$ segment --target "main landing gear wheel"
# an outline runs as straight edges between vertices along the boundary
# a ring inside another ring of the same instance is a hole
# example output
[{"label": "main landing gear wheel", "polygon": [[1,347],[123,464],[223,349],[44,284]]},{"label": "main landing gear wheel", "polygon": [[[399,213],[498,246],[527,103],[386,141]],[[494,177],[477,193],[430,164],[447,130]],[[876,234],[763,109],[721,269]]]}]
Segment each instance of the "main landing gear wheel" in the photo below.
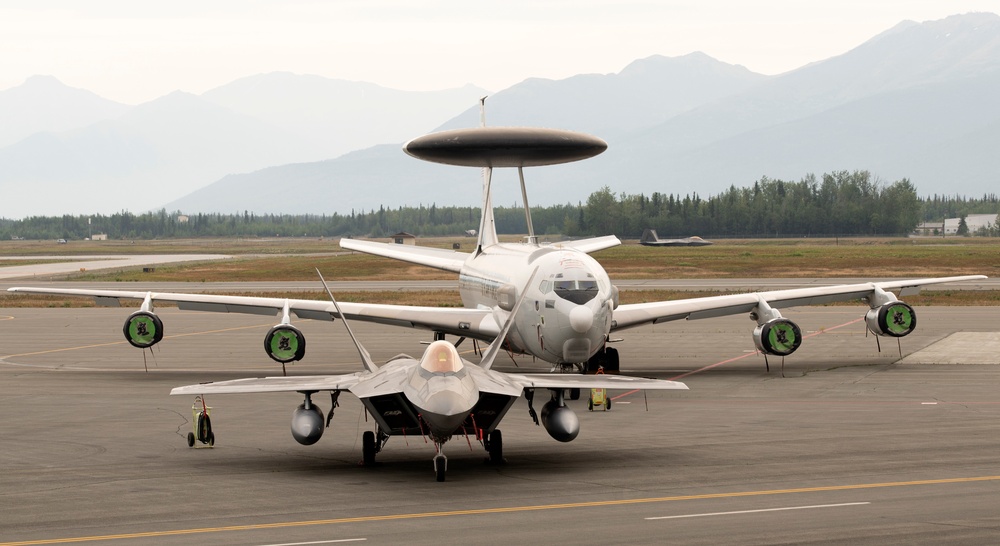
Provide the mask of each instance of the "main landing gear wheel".
[{"label": "main landing gear wheel", "polygon": [[495,430],[489,434],[486,447],[489,455],[489,459],[488,462],[493,465],[500,465],[504,463],[503,454],[503,442],[501,430]]},{"label": "main landing gear wheel", "polygon": [[375,438],[375,433],[371,431],[365,431],[362,438],[362,442],[363,464],[366,466],[370,466],[374,465],[377,451],[377,446]]},{"label": "main landing gear wheel", "polygon": [[581,394],[581,390],[578,388],[571,388],[569,394],[569,398],[572,400],[577,400],[579,399]]}]

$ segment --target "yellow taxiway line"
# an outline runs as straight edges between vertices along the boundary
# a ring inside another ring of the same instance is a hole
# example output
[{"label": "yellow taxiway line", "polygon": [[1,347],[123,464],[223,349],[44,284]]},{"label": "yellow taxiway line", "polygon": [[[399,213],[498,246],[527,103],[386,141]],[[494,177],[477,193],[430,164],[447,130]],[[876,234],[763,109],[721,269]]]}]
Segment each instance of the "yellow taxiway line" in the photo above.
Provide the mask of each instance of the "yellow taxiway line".
[{"label": "yellow taxiway line", "polygon": [[0,546],[22,546],[77,543],[204,534],[241,531],[260,530],[401,520],[540,511],[687,501],[692,500],[719,499],[821,492],[830,492],[884,488],[1000,481],[1000,476],[985,476],[827,486],[705,494],[582,502],[574,503],[535,505],[399,514],[365,516],[319,520],[297,521],[156,531],[121,534],[47,539],[0,543]]}]

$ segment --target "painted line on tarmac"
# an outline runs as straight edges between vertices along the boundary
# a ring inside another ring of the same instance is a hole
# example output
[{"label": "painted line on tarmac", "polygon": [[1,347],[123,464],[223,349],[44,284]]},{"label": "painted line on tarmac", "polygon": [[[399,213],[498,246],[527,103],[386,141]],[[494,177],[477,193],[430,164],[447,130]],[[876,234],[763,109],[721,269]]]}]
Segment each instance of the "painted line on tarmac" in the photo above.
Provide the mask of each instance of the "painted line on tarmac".
[{"label": "painted line on tarmac", "polygon": [[341,544],[345,542],[363,542],[369,539],[366,538],[343,538],[335,540],[315,540],[311,542],[286,542],[282,544],[264,544],[261,546],[307,546],[311,544]]},{"label": "painted line on tarmac", "polygon": [[63,544],[207,534],[336,525],[352,523],[365,523],[465,516],[488,515],[600,507],[633,505],[697,500],[720,499],[825,492],[831,492],[901,487],[956,484],[1000,481],[1000,475],[986,476],[843,485],[701,494],[688,495],[540,505],[529,505],[506,507],[350,517],[333,519],[268,523],[142,532],[121,534],[45,539],[0,543],[0,546],[33,546],[53,544]]},{"label": "painted line on tarmac", "polygon": [[690,518],[748,514],[785,511],[827,508],[867,505],[872,504],[869,502],[855,502],[851,503],[846,503],[819,505],[785,507],[762,509],[710,513],[690,514],[669,516],[649,517],[643,519],[647,520],[661,520]]},{"label": "painted line on tarmac", "polygon": [[[674,381],[730,363],[753,356],[757,356],[759,353],[754,351],[699,368],[673,377],[668,378],[668,380]],[[819,335],[863,321],[863,317],[861,317],[842,324],[816,331],[802,337],[805,339]],[[612,402],[642,391],[641,390],[638,389],[629,391],[611,398]]]},{"label": "painted line on tarmac", "polygon": [[[104,347],[125,344],[129,342],[124,340],[120,341],[55,349],[26,353],[13,354],[0,356],[0,360],[16,357],[34,356],[48,354]],[[221,333],[247,329],[261,328],[272,325],[266,324],[261,325],[243,326],[223,329],[164,336],[164,340],[193,336]],[[7,363],[13,365],[18,364]]]}]

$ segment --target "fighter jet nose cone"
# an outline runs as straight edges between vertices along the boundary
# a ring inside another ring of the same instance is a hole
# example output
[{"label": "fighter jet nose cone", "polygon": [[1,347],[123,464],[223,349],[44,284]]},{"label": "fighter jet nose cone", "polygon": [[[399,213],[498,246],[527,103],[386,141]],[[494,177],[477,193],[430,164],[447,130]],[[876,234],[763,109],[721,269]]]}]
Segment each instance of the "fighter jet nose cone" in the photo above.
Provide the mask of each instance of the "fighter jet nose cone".
[{"label": "fighter jet nose cone", "polygon": [[586,306],[580,305],[572,309],[569,314],[569,321],[573,330],[578,333],[585,333],[592,327],[594,318],[593,312]]}]

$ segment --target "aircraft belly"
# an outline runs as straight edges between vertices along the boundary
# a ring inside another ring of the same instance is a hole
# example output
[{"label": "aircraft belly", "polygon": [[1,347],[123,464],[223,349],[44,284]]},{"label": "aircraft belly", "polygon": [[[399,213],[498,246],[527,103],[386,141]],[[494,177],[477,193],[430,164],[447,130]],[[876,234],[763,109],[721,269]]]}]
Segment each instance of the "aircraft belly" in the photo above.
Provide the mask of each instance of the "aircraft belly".
[{"label": "aircraft belly", "polygon": [[398,393],[376,396],[361,399],[362,402],[383,431],[390,435],[401,434],[419,434],[421,427],[415,410],[402,394]]}]

